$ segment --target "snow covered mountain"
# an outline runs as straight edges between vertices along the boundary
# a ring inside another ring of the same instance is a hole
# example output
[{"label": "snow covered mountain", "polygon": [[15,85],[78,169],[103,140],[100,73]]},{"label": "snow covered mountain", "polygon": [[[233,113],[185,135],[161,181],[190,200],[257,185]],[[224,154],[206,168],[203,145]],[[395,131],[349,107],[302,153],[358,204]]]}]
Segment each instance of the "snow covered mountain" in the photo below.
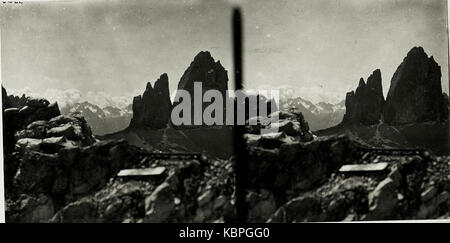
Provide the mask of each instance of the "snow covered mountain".
[{"label": "snow covered mountain", "polygon": [[126,128],[129,124],[132,117],[132,109],[131,104],[125,108],[121,109],[117,107],[109,106],[102,108],[99,106],[86,101],[84,102],[71,104],[61,108],[61,114],[67,114],[77,112],[81,113],[85,118],[92,129],[92,132],[97,135],[102,135],[116,132]]},{"label": "snow covered mountain", "polygon": [[322,101],[314,104],[314,103],[308,100],[304,99],[300,97],[284,96],[282,95],[280,98],[280,110],[288,111],[293,110],[297,111],[302,113],[305,119],[308,123],[311,130],[318,130],[328,128],[336,125],[340,123],[345,113],[345,103],[346,102],[342,101],[336,104],[327,103]]}]

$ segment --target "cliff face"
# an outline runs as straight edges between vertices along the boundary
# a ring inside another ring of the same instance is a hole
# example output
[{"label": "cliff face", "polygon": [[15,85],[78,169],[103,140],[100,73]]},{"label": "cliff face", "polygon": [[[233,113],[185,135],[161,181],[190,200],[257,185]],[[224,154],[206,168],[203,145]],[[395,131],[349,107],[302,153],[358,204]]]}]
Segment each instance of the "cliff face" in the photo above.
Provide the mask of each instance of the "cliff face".
[{"label": "cliff face", "polygon": [[194,59],[181,78],[178,84],[178,90],[186,90],[193,95],[194,87],[194,82],[201,82],[204,93],[205,91],[213,89],[218,90],[221,92],[225,92],[228,88],[228,77],[227,72],[223,66],[221,65],[220,61],[215,61],[214,59],[208,51],[202,51],[196,55]]},{"label": "cliff face", "polygon": [[435,61],[433,57],[428,57],[422,47],[414,47],[408,53],[392,77],[391,84],[386,100],[385,108],[383,113],[385,122],[389,124],[402,124],[418,122],[446,120],[448,112],[445,99],[442,92],[441,83],[441,72],[440,67]]},{"label": "cliff face", "polygon": [[375,124],[382,120],[387,124],[394,125],[416,123],[431,121],[442,121],[448,119],[448,96],[442,93],[441,82],[441,74],[440,67],[432,57],[428,57],[422,47],[414,47],[408,53],[392,77],[389,91],[385,102],[383,96],[380,70],[375,70],[365,83],[362,77],[359,83],[358,88],[354,91],[347,93],[345,102],[346,110],[343,120],[343,124],[364,124],[368,125]]},{"label": "cliff face", "polygon": [[346,112],[343,119],[343,123],[349,124],[353,124],[360,123],[369,125],[379,123],[383,109],[384,103],[384,98],[382,90],[381,77],[381,73],[379,69],[377,69],[371,74],[367,80],[367,83],[364,82],[363,78],[360,79],[359,84],[356,90],[351,92],[347,93],[345,103],[346,108]]},{"label": "cliff face", "polygon": [[[215,61],[214,59],[208,51],[202,51],[196,55],[194,59],[184,73],[178,84],[177,90],[186,90],[191,96],[191,124],[194,124],[194,115],[203,114],[204,109],[209,106],[212,102],[202,102],[202,113],[196,112],[194,108],[194,82],[200,82],[202,86],[202,95],[209,90],[218,90],[224,98],[228,88],[228,77],[227,70],[221,65],[220,61]],[[174,107],[180,103],[174,100]],[[225,100],[224,99],[223,104],[225,108]],[[225,117],[225,111],[224,113],[224,119]]]},{"label": "cliff face", "polygon": [[133,112],[133,117],[130,124],[130,127],[149,127],[154,129],[158,129],[166,127],[168,123],[170,117],[171,105],[168,81],[168,76],[164,72],[160,77],[155,83],[153,88],[149,82],[143,94],[135,97],[134,96],[132,108]]}]

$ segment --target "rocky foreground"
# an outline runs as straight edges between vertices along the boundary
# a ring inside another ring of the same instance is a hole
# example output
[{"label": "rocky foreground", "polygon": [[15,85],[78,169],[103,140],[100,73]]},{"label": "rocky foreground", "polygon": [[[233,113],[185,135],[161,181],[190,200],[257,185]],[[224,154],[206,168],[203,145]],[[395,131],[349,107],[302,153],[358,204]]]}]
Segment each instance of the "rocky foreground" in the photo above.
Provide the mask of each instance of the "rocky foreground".
[{"label": "rocky foreground", "polygon": [[[230,222],[236,218],[234,203],[234,159],[223,160],[205,157],[199,154],[161,154],[135,147],[122,140],[99,141],[93,136],[87,123],[79,114],[60,115],[56,104],[50,104],[44,99],[28,99],[24,106],[14,108],[8,100],[4,100],[6,212],[7,222]],[[426,151],[416,150],[379,150],[365,146],[345,136],[314,137],[300,113],[277,112],[281,121],[268,125],[279,129],[279,133],[260,135],[261,126],[248,126],[245,137],[248,145],[249,187],[247,198],[249,209],[248,222],[282,222],[449,218],[450,198],[450,157],[436,157]]]}]

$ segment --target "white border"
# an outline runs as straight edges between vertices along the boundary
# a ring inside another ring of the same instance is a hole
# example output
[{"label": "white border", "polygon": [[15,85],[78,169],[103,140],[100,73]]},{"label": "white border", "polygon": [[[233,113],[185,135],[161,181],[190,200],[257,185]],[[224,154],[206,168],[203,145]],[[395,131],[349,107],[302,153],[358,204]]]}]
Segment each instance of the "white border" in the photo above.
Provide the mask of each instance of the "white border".
[{"label": "white border", "polygon": [[[3,160],[4,162],[3,155],[3,125],[2,127],[3,121],[2,112],[0,112],[0,164],[0,223],[5,223],[5,204],[4,183],[4,171]],[[2,39],[1,31],[1,27],[0,30],[0,84],[2,84],[2,71],[1,73],[2,68],[1,61],[2,57],[1,53],[1,37]],[[0,92],[0,99],[2,99],[2,95]]]},{"label": "white border", "polygon": [[[4,183],[3,148],[3,125],[2,127],[3,121],[2,112],[0,112],[0,144],[0,223],[5,223],[5,204]],[[448,220],[443,220],[435,219],[437,220],[430,219],[432,220],[400,220],[378,221],[361,221],[347,222],[350,223],[360,223],[364,222],[375,223],[450,223],[450,219]],[[448,53],[448,65],[450,71],[450,36],[449,29],[450,23],[449,19],[450,13],[450,9],[448,8],[450,0],[447,0],[447,22],[448,48],[449,46]],[[0,84],[2,84],[2,74],[1,69],[2,71],[1,59],[2,55],[1,54],[1,27],[0,29]],[[2,98],[2,94],[0,94],[0,99]],[[449,88],[450,86],[450,79],[449,81]]]}]

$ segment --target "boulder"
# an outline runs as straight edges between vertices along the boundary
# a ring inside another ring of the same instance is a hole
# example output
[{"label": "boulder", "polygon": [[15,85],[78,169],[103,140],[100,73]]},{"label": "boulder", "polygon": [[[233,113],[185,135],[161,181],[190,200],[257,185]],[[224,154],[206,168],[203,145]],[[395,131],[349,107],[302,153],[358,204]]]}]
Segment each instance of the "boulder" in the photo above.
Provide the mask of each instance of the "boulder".
[{"label": "boulder", "polygon": [[42,143],[42,139],[26,138],[22,138],[17,141],[15,147],[16,145],[15,149],[19,151],[29,151],[33,150],[38,152]]},{"label": "boulder", "polygon": [[214,195],[213,191],[209,190],[207,190],[201,195],[197,198],[197,203],[200,208],[208,203],[213,199]]},{"label": "boulder", "polygon": [[296,222],[313,221],[319,217],[321,211],[320,202],[316,199],[312,197],[306,196],[302,196],[291,200],[281,207],[268,219],[267,223],[289,223]]},{"label": "boulder", "polygon": [[158,186],[152,193],[152,194],[145,199],[145,208],[146,214],[143,222],[150,223],[159,223],[168,222],[175,209],[174,197],[170,185],[166,182],[164,182]]},{"label": "boulder", "polygon": [[[8,221],[21,222],[33,222],[44,223],[49,221],[53,216],[55,212],[55,206],[52,199],[43,194],[32,195],[20,194],[15,204],[10,207],[14,207],[14,210],[9,210],[7,214]],[[15,213],[10,214],[11,211]]]},{"label": "boulder", "polygon": [[261,148],[271,149],[278,148],[283,144],[292,140],[288,137],[286,135],[284,132],[278,132],[276,133],[269,133],[262,135],[261,136],[259,140],[259,146],[263,147]]},{"label": "boulder", "polygon": [[369,201],[369,209],[370,211],[366,219],[368,220],[375,219],[392,219],[391,217],[394,212],[396,206],[398,201],[397,190],[395,186],[395,182],[389,177],[379,183],[375,189],[375,190],[370,193],[368,197]]},{"label": "boulder", "polygon": [[55,214],[53,218],[51,218],[50,222],[55,223],[92,223],[96,222],[97,216],[97,203],[91,200],[81,200],[69,204]]},{"label": "boulder", "polygon": [[257,223],[262,223],[266,222],[269,218],[276,210],[276,205],[275,198],[272,193],[263,189],[259,194],[252,192],[248,194],[246,199],[249,206],[248,218],[248,222]]}]

